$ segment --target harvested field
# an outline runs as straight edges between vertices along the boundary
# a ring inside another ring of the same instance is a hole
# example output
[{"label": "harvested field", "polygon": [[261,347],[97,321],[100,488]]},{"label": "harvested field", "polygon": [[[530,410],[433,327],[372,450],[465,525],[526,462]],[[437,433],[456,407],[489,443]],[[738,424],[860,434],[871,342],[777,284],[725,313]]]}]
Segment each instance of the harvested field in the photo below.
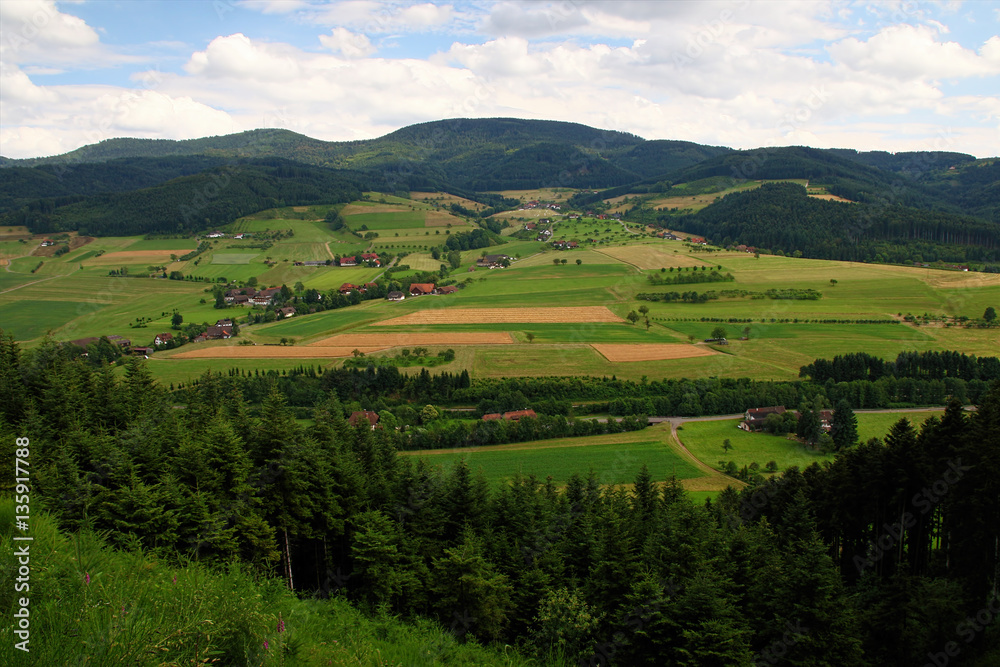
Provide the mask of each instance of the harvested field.
[{"label": "harvested field", "polygon": [[449,224],[453,226],[466,226],[467,223],[464,220],[444,211],[427,211],[425,215],[425,227],[445,227]]},{"label": "harvested field", "polygon": [[145,263],[170,263],[171,254],[178,254],[179,251],[161,250],[137,251],[126,251],[128,250],[108,253],[85,260],[84,264],[91,265],[138,264]]},{"label": "harvested field", "polygon": [[450,333],[374,334],[339,334],[311,344],[310,347],[342,347],[371,346],[386,347],[407,346],[479,345],[484,344],[510,344],[514,342],[509,333],[505,332],[473,332],[461,333]]},{"label": "harvested field", "polygon": [[261,345],[247,346],[239,345],[237,346],[219,346],[185,351],[171,356],[172,359],[260,359],[275,358],[279,359],[300,358],[335,358],[350,357],[355,349],[365,353],[375,352],[384,349],[389,346],[375,347],[371,346],[335,347],[317,347],[313,346],[297,347],[293,346]]},{"label": "harvested field", "polygon": [[710,348],[686,344],[592,344],[592,347],[611,362],[624,362],[647,361],[679,359],[706,356],[718,354]]},{"label": "harvested field", "polygon": [[608,256],[633,265],[640,269],[647,270],[656,270],[667,267],[675,267],[704,266],[709,263],[685,253],[673,253],[674,248],[664,248],[648,245],[631,245],[601,249],[596,251]]},{"label": "harvested field", "polygon": [[375,323],[373,326],[393,326],[478,323],[487,324],[522,323],[566,323],[589,322],[623,322],[624,320],[602,306],[582,307],[518,308],[475,308],[461,309],[457,308],[425,310]]},{"label": "harvested field", "polygon": [[343,217],[360,214],[389,213],[398,213],[409,212],[409,209],[398,205],[387,204],[375,205],[348,204],[340,211]]},{"label": "harvested field", "polygon": [[[55,251],[67,244],[58,243],[54,245],[44,247],[38,246],[31,254],[32,256],[49,257],[55,256]],[[72,236],[67,243],[70,251],[75,250],[95,240],[95,237],[85,236]]]}]

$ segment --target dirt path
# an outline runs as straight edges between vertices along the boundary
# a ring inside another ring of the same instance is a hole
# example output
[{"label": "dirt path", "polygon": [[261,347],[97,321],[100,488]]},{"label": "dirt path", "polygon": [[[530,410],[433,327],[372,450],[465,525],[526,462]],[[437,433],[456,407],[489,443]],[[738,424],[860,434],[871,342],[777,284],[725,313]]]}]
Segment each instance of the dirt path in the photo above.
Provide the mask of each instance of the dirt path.
[{"label": "dirt path", "polygon": [[63,277],[63,275],[50,276],[50,277],[37,280],[33,281],[4,290],[0,291],[0,294],[3,294],[14,291],[18,289],[42,282],[56,278]]}]

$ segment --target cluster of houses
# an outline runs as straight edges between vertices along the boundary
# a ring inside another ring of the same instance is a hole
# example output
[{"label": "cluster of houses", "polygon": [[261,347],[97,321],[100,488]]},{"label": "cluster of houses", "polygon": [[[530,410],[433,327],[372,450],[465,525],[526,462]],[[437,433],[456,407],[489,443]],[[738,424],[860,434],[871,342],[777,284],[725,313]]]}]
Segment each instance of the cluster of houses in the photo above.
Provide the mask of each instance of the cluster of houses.
[{"label": "cluster of houses", "polygon": [[[452,294],[458,291],[457,287],[453,285],[436,287],[434,283],[412,283],[409,288],[409,295],[413,297],[427,295],[443,295]],[[401,301],[405,299],[406,295],[400,291],[390,291],[385,298],[390,301]]]},{"label": "cluster of houses", "polygon": [[370,289],[377,289],[377,284],[373,282],[369,282],[362,285],[357,285],[350,283],[343,283],[338,290],[340,294],[349,294],[354,291],[364,294]]},{"label": "cluster of houses", "polygon": [[554,210],[561,210],[560,205],[552,203],[544,203],[537,200],[531,200],[520,206],[518,210],[531,210],[539,208]]},{"label": "cluster of houses", "polygon": [[244,287],[227,290],[224,296],[224,300],[228,304],[244,306],[266,306],[271,304],[275,295],[280,292],[281,287],[273,287],[260,290],[250,287]]},{"label": "cluster of houses", "polygon": [[512,260],[512,258],[504,254],[494,254],[490,255],[485,255],[478,260],[476,265],[479,267],[492,269],[497,268],[503,268],[509,265]]},{"label": "cluster of houses", "polygon": [[215,325],[207,327],[205,332],[195,337],[192,342],[200,342],[213,339],[227,339],[232,337],[233,333],[233,322],[229,319],[219,319]]},{"label": "cluster of houses", "polygon": [[[746,431],[754,432],[763,430],[765,422],[768,416],[772,414],[784,415],[787,412],[784,406],[772,406],[761,408],[752,408],[747,410],[744,415],[744,420],[737,426]],[[828,410],[823,410],[818,412],[821,427],[824,432],[830,432],[832,421],[832,411]],[[797,411],[792,413],[798,418],[799,414]]]},{"label": "cluster of houses", "polygon": [[[131,341],[119,335],[114,334],[105,336],[110,342],[126,350],[131,349]],[[98,342],[103,336],[99,336],[97,337],[88,337],[69,341],[68,343],[85,349],[89,344]]]},{"label": "cluster of houses", "polygon": [[574,241],[559,240],[551,243],[553,247],[558,250],[575,249],[579,247],[578,243]]}]

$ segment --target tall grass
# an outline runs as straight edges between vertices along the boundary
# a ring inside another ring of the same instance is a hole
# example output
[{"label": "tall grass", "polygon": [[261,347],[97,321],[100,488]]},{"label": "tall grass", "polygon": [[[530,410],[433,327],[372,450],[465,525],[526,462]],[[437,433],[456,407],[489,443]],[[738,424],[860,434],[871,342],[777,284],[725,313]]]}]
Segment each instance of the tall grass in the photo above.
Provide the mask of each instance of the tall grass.
[{"label": "tall grass", "polygon": [[[264,667],[281,665],[298,666],[496,665],[513,666],[543,664],[525,659],[509,647],[501,650],[463,642],[431,620],[407,623],[386,615],[367,617],[342,597],[327,600],[299,599],[276,580],[259,578],[236,564],[217,571],[198,564],[175,567],[139,550],[115,551],[108,548],[98,533],[63,535],[46,515],[31,516],[30,592],[14,592],[18,566],[13,539],[14,502],[7,498],[0,500],[0,549],[3,555],[0,579],[3,637],[0,643],[0,664],[7,666],[124,665],[175,667],[207,664]],[[30,598],[30,652],[14,649],[14,615],[20,597]]]}]

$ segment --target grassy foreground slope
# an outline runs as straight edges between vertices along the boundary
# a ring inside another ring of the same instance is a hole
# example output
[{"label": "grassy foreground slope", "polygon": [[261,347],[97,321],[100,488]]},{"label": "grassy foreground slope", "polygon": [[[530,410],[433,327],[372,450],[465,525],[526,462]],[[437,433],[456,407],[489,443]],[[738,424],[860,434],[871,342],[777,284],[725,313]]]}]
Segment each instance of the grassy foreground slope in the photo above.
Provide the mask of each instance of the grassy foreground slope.
[{"label": "grassy foreground slope", "polygon": [[[122,664],[157,667],[215,663],[259,667],[274,665],[302,666],[479,665],[515,666],[539,663],[523,659],[509,648],[501,654],[474,642],[462,643],[455,635],[429,620],[406,624],[392,617],[367,617],[342,597],[319,600],[300,600],[278,580],[257,578],[237,567],[218,572],[197,564],[172,565],[141,551],[126,553],[109,550],[97,535],[90,533],[63,535],[46,515],[32,515],[30,592],[14,594],[14,568],[3,568],[1,602],[6,620],[5,641],[0,644],[0,664],[10,666],[99,665]],[[22,595],[29,596],[29,652],[17,651],[11,626]],[[3,562],[16,563],[12,535],[14,501],[0,500]]]}]

